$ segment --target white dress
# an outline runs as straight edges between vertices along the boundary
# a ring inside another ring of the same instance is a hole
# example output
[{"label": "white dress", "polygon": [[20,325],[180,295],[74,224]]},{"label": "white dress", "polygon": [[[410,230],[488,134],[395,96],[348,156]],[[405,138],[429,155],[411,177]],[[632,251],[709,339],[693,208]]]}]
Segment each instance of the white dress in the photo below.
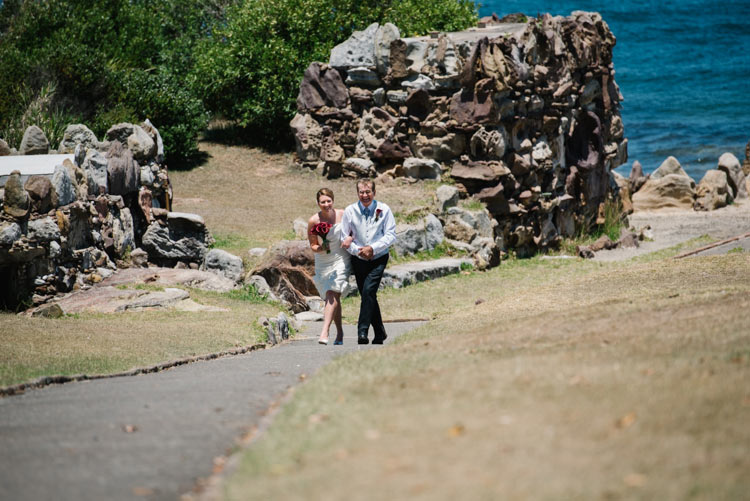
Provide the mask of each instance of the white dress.
[{"label": "white dress", "polygon": [[315,275],[313,279],[321,297],[325,298],[326,292],[330,290],[336,292],[342,292],[346,289],[351,271],[350,260],[350,256],[348,252],[340,246],[341,240],[341,223],[335,223],[329,232],[327,237],[330,247],[330,253],[320,252],[315,252]]}]

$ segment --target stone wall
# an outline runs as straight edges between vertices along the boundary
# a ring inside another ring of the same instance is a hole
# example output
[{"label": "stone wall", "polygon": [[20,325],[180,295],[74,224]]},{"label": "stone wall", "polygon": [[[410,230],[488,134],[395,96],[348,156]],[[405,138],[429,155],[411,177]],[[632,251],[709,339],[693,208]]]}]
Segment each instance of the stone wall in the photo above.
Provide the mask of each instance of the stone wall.
[{"label": "stone wall", "polygon": [[0,172],[3,182],[0,191],[0,308],[15,309],[45,302],[56,294],[86,287],[110,275],[119,267],[152,263],[174,266],[180,263],[187,267],[197,267],[203,263],[211,238],[200,215],[170,212],[172,190],[163,156],[163,145],[158,130],[147,121],[139,125],[123,123],[111,127],[102,142],[84,124],[69,125],[57,151],[52,151],[41,130],[33,126],[27,130],[19,152],[5,147],[0,154]]},{"label": "stone wall", "polygon": [[441,178],[455,183],[463,197],[472,196],[485,203],[496,221],[495,235],[505,248],[524,254],[557,244],[562,236],[569,236],[596,220],[606,199],[618,191],[610,171],[627,160],[627,144],[619,111],[622,98],[615,82],[612,52],[616,39],[598,13],[576,12],[567,17],[540,16],[521,23],[492,22],[463,32],[434,34],[428,37],[401,38],[397,26],[374,24],[333,49],[329,63],[312,63],[304,74],[297,102],[298,112],[291,123],[296,139],[298,163],[323,172],[326,176]]}]

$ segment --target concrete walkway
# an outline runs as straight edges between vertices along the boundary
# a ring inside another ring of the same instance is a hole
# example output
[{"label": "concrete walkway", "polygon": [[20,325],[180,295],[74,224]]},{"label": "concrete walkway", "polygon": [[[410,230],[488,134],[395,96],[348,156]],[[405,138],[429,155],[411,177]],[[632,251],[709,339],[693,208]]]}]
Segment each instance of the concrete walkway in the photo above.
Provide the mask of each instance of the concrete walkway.
[{"label": "concrete walkway", "polygon": [[[337,356],[359,350],[383,349],[374,345],[357,346],[355,326],[346,326],[344,346],[317,345],[320,324],[308,324],[296,340],[273,348],[206,362],[199,362],[152,374],[66,384],[28,391],[24,394],[0,399],[0,500],[87,500],[178,499],[181,494],[191,491],[198,480],[211,476],[214,458],[226,455],[241,436],[256,427],[268,409],[292,387]],[[387,324],[389,343],[399,335],[418,326],[419,322]]]}]

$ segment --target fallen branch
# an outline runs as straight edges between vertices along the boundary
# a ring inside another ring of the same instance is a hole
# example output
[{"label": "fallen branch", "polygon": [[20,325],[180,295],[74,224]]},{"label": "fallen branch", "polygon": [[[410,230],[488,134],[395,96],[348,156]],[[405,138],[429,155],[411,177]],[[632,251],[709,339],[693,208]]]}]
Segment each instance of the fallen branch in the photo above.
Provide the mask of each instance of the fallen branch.
[{"label": "fallen branch", "polygon": [[717,242],[689,251],[685,252],[674,257],[674,259],[679,259],[700,253],[707,250],[723,245],[728,243],[746,238],[750,238],[750,233],[747,233]]}]

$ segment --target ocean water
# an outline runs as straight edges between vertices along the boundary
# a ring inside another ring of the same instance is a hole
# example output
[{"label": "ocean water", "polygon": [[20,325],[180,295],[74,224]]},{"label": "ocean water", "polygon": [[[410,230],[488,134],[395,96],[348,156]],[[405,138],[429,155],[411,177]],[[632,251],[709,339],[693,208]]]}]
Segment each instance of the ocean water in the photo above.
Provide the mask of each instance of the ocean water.
[{"label": "ocean water", "polygon": [[721,153],[732,152],[742,163],[745,153],[745,147],[750,137],[750,0],[621,0],[614,2],[583,0],[486,0],[479,8],[480,16],[520,12],[534,17],[539,14],[568,15],[575,10],[595,11],[600,13],[617,39],[614,51],[615,79],[624,97],[621,112],[628,141],[629,161],[616,170],[627,176],[634,160],[640,161],[645,172],[652,172],[669,155],[675,156],[689,175],[699,182],[706,170],[715,168]]}]

